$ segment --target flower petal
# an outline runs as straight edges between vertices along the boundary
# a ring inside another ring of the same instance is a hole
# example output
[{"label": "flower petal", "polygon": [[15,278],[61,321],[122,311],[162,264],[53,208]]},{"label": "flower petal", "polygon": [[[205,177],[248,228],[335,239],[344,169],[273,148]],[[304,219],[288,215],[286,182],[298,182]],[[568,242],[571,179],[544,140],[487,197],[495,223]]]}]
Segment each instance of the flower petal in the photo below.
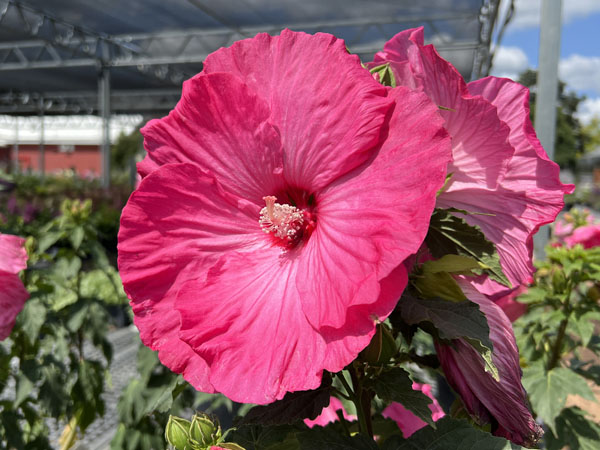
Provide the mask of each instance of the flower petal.
[{"label": "flower petal", "polygon": [[[448,189],[458,189],[475,184],[488,188],[494,188],[505,171],[514,150],[507,140],[509,131],[507,126],[499,120],[497,110],[488,101],[470,94],[462,77],[452,64],[441,58],[432,45],[423,46],[423,28],[402,31],[384,45],[384,51],[377,54],[372,64],[379,64],[389,62],[397,77],[396,83],[410,87],[419,86],[439,106],[449,109],[440,112],[446,121],[445,126],[452,138],[454,162],[448,168],[448,173],[453,173]],[[410,65],[409,71],[404,64],[408,61]],[[405,63],[400,67],[396,67],[395,63]]]},{"label": "flower petal", "polygon": [[263,196],[271,194],[281,187],[283,156],[278,133],[268,121],[270,112],[267,104],[233,75],[222,73],[208,75],[201,73],[184,83],[182,98],[173,111],[165,118],[150,121],[142,130],[145,138],[146,158],[137,166],[143,177],[163,164],[183,162],[193,162],[215,176],[226,190],[257,204],[261,204]]},{"label": "flower petal", "polygon": [[[318,329],[344,327],[345,332],[354,329],[363,335],[368,318],[378,309],[380,282],[402,263],[406,257],[417,251],[426,234],[437,190],[443,185],[446,167],[450,157],[449,141],[436,108],[422,93],[414,93],[403,87],[390,90],[390,96],[396,102],[385,141],[369,163],[337,180],[317,197],[318,218],[317,227],[307,244],[300,259],[300,275],[314,281],[310,283],[297,280],[303,304],[303,309],[313,326]],[[350,322],[352,308],[361,308],[363,321]],[[379,311],[375,313],[387,315],[390,311]],[[398,287],[398,294],[402,292],[403,285]]]},{"label": "flower petal", "polygon": [[319,386],[323,368],[324,340],[310,325],[304,316],[296,287],[297,263],[292,253],[282,253],[279,247],[270,247],[251,253],[235,253],[225,255],[211,267],[205,279],[201,278],[184,283],[179,292],[175,306],[181,315],[181,339],[188,343],[210,366],[210,380],[215,389],[235,401],[265,404],[282,398],[286,392],[313,389]]},{"label": "flower petal", "polygon": [[250,249],[265,240],[258,224],[258,206],[250,205],[248,213],[239,208],[247,205],[223,190],[213,177],[207,175],[195,164],[166,164],[142,180],[139,187],[132,195],[122,214],[119,235],[119,268],[125,289],[131,301],[142,341],[153,350],[158,350],[161,361],[173,370],[180,373],[198,389],[205,391],[213,391],[205,375],[206,365],[178,336],[180,317],[174,308],[175,294],[182,282],[198,275],[199,267],[213,264],[223,252]]},{"label": "flower petal", "polygon": [[541,428],[536,424],[527,405],[527,395],[521,384],[521,375],[518,350],[510,321],[499,306],[461,279],[459,283],[468,299],[477,303],[487,319],[490,329],[490,338],[493,344],[492,359],[499,372],[500,381],[494,380],[490,374],[485,372],[483,359],[471,345],[461,340],[454,340],[451,345],[436,343],[437,352],[449,383],[461,396],[468,411],[482,423],[497,422],[494,434],[505,437],[520,445],[533,446],[541,436]]},{"label": "flower petal", "polygon": [[23,308],[25,302],[29,296],[20,279],[16,274],[12,273],[0,272],[0,286],[3,286],[0,290],[0,341],[6,339],[10,334],[14,326],[16,318]]},{"label": "flower petal", "polygon": [[204,64],[204,73],[225,72],[233,73],[268,102],[272,113],[271,120],[279,129],[285,153],[284,175],[288,183],[314,193],[368,159],[379,140],[380,130],[391,103],[386,97],[386,92],[361,65],[357,56],[349,54],[343,41],[323,32],[313,35],[283,30],[280,36],[272,37],[266,34],[259,34],[254,38],[237,42],[230,47],[221,49],[207,57]]},{"label": "flower petal", "polygon": [[5,234],[0,234],[0,272],[17,273],[20,271],[25,269],[27,265],[27,253],[24,247],[25,240],[22,238],[17,236]]}]

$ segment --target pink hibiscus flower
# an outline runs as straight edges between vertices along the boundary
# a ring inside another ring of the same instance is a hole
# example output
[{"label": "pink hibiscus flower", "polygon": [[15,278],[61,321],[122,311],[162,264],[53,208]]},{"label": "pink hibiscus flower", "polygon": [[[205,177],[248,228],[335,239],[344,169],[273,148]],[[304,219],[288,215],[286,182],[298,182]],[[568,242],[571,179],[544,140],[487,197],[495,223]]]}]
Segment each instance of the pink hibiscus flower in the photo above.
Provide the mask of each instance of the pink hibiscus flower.
[{"label": "pink hibiscus flower", "polygon": [[[382,415],[395,421],[402,432],[404,437],[407,438],[411,436],[415,432],[427,425],[424,421],[408,410],[401,404],[393,401],[383,412]],[[429,405],[429,408],[432,412],[432,420],[437,421],[446,415],[431,391],[431,385],[425,384],[413,383],[412,390],[419,390],[432,399],[433,403]]]},{"label": "pink hibiscus flower", "polygon": [[[397,84],[421,89],[438,105],[446,109],[441,112],[445,120],[445,126],[452,138],[453,160],[448,169],[451,178],[444,191],[438,198],[437,208],[455,208],[488,215],[468,215],[464,217],[469,224],[478,226],[497,247],[504,273],[514,286],[531,283],[532,279],[532,238],[541,225],[552,222],[563,207],[563,194],[572,192],[575,186],[562,184],[559,179],[559,167],[548,158],[537,138],[529,118],[528,89],[508,79],[489,77],[466,84],[461,76],[452,65],[440,57],[432,45],[423,45],[423,28],[402,31],[385,44],[383,51],[376,54],[371,68],[388,62],[395,75]],[[480,277],[478,289],[489,296],[507,293],[507,288],[486,277]]]},{"label": "pink hibiscus flower", "polygon": [[347,53],[344,42],[328,34],[308,35],[287,30],[274,38],[264,33],[215,52],[205,60],[204,71],[184,84],[182,99],[168,117],[150,122],[143,130],[147,155],[138,168],[144,178],[123,211],[119,236],[119,268],[144,344],[157,351],[162,362],[202,391],[219,391],[236,401],[264,404],[282,398],[286,392],[317,388],[324,370],[337,372],[355,358],[374,335],[376,319],[388,316],[408,281],[402,261],[417,250],[425,237],[437,190],[442,186],[450,156],[449,139],[435,105],[424,95],[405,88],[389,89],[379,85],[361,65],[358,57]]},{"label": "pink hibiscus flower", "polygon": [[324,427],[330,423],[338,421],[339,419],[337,411],[342,411],[343,417],[348,421],[353,421],[357,420],[357,417],[353,415],[347,413],[341,401],[338,398],[331,396],[329,405],[324,408],[319,416],[313,420],[305,419],[304,422],[307,426],[311,428],[315,426],[315,425]]},{"label": "pink hibiscus flower", "polygon": [[26,268],[27,254],[24,248],[24,239],[13,235],[0,234],[0,285],[3,287],[0,290],[0,340],[6,339],[10,334],[14,326],[16,318],[19,313],[23,308],[25,302],[29,296],[20,279],[18,273]]},{"label": "pink hibiscus flower", "polygon": [[564,242],[568,247],[572,247],[577,244],[581,244],[586,249],[592,248],[600,245],[600,225],[593,224],[591,225],[587,225],[576,228],[573,231],[570,235],[564,238]]},{"label": "pink hibiscus flower", "polygon": [[518,350],[510,321],[499,306],[468,283],[460,280],[459,284],[468,299],[478,304],[482,312],[486,315],[490,329],[490,336],[493,346],[492,360],[499,373],[498,382],[485,370],[483,357],[468,343],[462,340],[454,340],[451,345],[436,343],[436,349],[443,369],[449,383],[460,396],[467,411],[482,425],[491,423],[494,434],[510,440],[519,445],[533,447],[542,435],[542,430],[532,417],[527,405],[527,395],[521,383],[521,373]]}]

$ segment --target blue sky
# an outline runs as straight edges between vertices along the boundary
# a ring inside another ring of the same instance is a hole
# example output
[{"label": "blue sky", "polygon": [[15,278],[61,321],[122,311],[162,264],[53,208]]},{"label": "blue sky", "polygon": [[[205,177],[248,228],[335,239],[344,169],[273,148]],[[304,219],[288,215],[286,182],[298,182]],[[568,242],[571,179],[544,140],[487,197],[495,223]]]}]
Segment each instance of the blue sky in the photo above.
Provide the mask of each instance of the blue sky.
[{"label": "blue sky", "polygon": [[[563,23],[561,37],[561,54],[559,70],[559,77],[567,83],[568,88],[586,96],[586,100],[580,105],[579,114],[581,120],[586,123],[595,115],[600,116],[600,38],[600,0],[563,0]],[[514,78],[529,66],[535,68],[537,64],[539,41],[539,13],[541,0],[516,0],[516,13],[506,32],[499,48],[496,53],[492,74]],[[504,0],[504,7],[508,2]]]}]

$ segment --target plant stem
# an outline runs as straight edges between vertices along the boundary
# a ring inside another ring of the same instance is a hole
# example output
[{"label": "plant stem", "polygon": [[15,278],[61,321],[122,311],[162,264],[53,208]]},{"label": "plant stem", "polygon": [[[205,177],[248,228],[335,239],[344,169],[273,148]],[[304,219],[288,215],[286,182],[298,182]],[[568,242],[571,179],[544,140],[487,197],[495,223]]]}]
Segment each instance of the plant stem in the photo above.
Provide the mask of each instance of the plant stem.
[{"label": "plant stem", "polygon": [[350,366],[349,372],[350,372],[354,390],[354,396],[353,400],[355,404],[359,421],[360,431],[365,434],[373,438],[371,419],[371,414],[370,410],[371,406],[371,399],[370,394],[362,389],[362,384],[358,376],[357,370],[354,366]]},{"label": "plant stem", "polygon": [[551,357],[547,365],[547,370],[549,371],[556,367],[560,360],[561,356],[561,352],[562,346],[571,312],[570,303],[570,299],[572,292],[572,283],[570,280],[567,286],[567,294],[565,302],[563,307],[565,318],[561,321],[558,332],[552,351]]}]

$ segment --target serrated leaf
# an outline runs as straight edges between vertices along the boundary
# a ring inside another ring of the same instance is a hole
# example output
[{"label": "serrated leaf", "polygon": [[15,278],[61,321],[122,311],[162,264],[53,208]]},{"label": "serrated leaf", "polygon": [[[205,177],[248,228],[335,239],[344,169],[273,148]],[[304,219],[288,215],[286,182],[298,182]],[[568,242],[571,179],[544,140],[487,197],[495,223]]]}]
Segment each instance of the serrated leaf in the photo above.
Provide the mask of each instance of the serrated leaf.
[{"label": "serrated leaf", "polygon": [[440,338],[449,340],[462,338],[469,342],[481,355],[484,361],[486,370],[497,380],[500,378],[492,359],[493,345],[489,335],[489,327],[484,314],[480,311],[479,306],[475,303],[468,301],[458,303],[446,301],[441,299],[423,299],[415,297],[406,292],[399,301],[398,306],[402,318],[408,325],[415,325],[430,322],[435,328]]},{"label": "serrated leaf", "polygon": [[455,279],[448,272],[432,272],[427,269],[426,263],[423,267],[423,271],[421,275],[416,278],[415,285],[421,296],[428,299],[437,297],[452,302],[463,302],[467,299]]},{"label": "serrated leaf", "polygon": [[456,216],[445,210],[436,209],[432,216],[428,233],[425,241],[434,258],[440,258],[447,254],[463,255],[473,258],[487,268],[482,271],[492,279],[508,287],[513,287],[502,271],[498,254],[494,244],[487,239],[479,227],[470,225],[462,218]]},{"label": "serrated leaf", "polygon": [[372,381],[369,385],[381,399],[387,402],[397,402],[412,412],[418,417],[427,423],[435,426],[432,417],[432,413],[428,406],[432,403],[431,399],[421,392],[412,388],[413,381],[410,377],[409,373],[401,368],[397,367],[382,373]]},{"label": "serrated leaf", "polygon": [[274,425],[292,424],[307,418],[311,420],[315,419],[321,412],[323,408],[329,405],[331,394],[331,375],[325,374],[321,386],[314,390],[293,392],[285,395],[283,399],[279,400],[267,405],[256,406],[250,410],[240,422],[241,425],[251,424]]},{"label": "serrated leaf", "polygon": [[423,268],[427,267],[427,271],[434,273],[440,272],[457,273],[461,273],[470,272],[475,269],[481,269],[483,268],[481,264],[473,258],[468,256],[451,254],[447,254],[436,260],[427,261],[423,264]]},{"label": "serrated leaf", "polygon": [[502,438],[496,437],[490,434],[472,427],[466,421],[453,419],[449,417],[444,417],[437,422],[437,430],[427,426],[418,431],[409,438],[405,440],[397,436],[393,436],[386,441],[381,448],[381,450],[517,450],[523,448]]},{"label": "serrated leaf", "polygon": [[308,431],[296,434],[300,444],[300,450],[378,450],[379,448],[373,439],[367,436],[361,434],[357,434],[352,436],[343,435],[335,432],[327,428],[319,427],[314,427]]},{"label": "serrated leaf", "polygon": [[544,367],[540,365],[538,365],[523,369],[523,374],[522,383],[528,394],[533,408],[537,414],[551,429],[554,434],[556,434],[556,427],[555,420],[563,409],[568,395],[578,395],[588,400],[595,401],[594,394],[583,377],[572,370],[565,368],[555,368],[547,372]]}]

